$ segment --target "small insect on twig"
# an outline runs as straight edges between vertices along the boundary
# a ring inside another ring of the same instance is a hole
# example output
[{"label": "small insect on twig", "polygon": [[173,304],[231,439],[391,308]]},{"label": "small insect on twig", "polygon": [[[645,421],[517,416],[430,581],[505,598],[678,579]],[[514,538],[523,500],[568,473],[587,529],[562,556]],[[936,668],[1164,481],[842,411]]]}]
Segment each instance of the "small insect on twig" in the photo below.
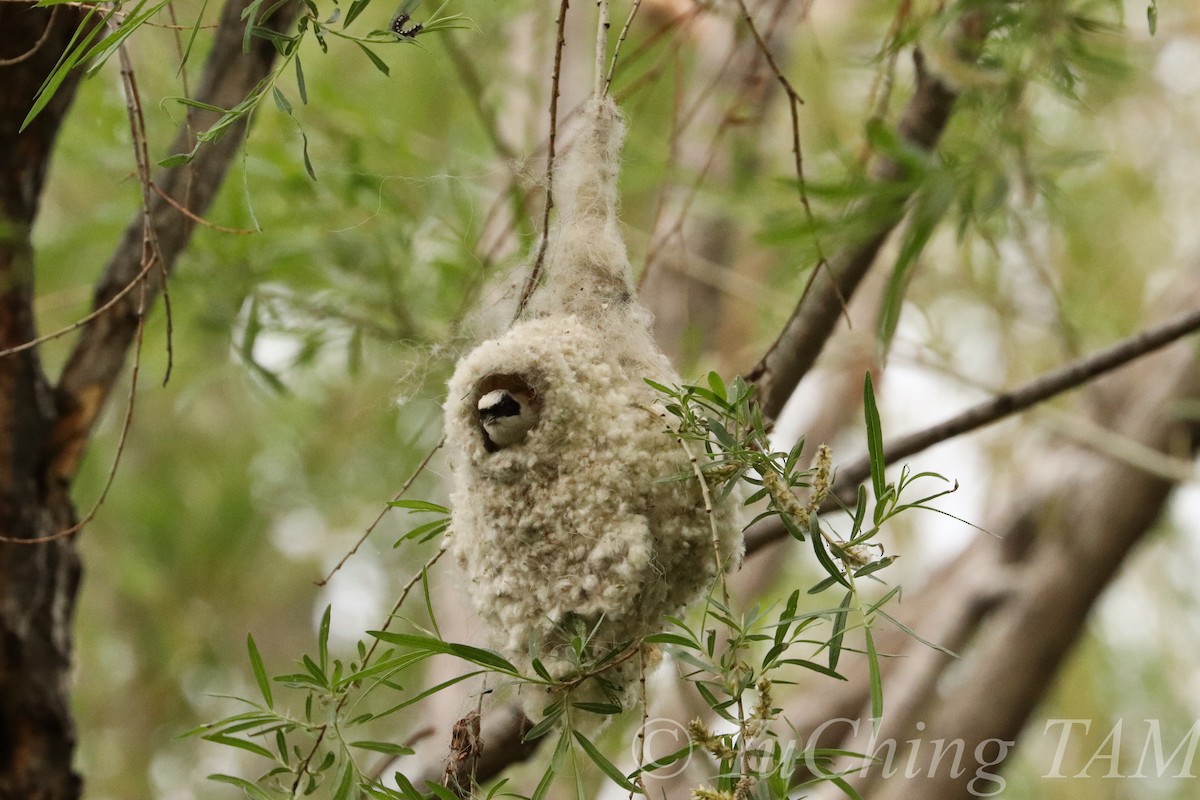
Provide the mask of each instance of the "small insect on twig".
[{"label": "small insect on twig", "polygon": [[400,37],[413,39],[424,29],[424,24],[418,23],[408,28],[404,27],[411,21],[411,15],[420,3],[420,0],[404,0],[392,21],[390,27],[391,32]]}]

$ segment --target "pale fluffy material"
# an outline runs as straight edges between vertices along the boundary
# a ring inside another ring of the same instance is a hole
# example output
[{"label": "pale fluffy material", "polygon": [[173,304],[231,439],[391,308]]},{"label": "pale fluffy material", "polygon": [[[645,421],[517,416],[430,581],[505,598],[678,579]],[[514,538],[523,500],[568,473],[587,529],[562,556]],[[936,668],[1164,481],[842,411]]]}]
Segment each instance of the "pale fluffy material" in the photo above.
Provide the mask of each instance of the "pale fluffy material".
[{"label": "pale fluffy material", "polygon": [[[717,505],[711,520],[689,458],[655,407],[660,398],[642,379],[671,384],[679,379],[650,337],[648,314],[632,300],[631,268],[617,226],[615,185],[623,126],[616,108],[608,101],[592,101],[584,131],[558,171],[559,214],[548,251],[547,280],[530,305],[529,317],[462,358],[450,382],[445,409],[446,442],[453,471],[451,543],[476,608],[493,633],[494,644],[511,659],[527,667],[536,654],[551,671],[564,674],[571,666],[562,649],[580,624],[597,632],[590,646],[593,654],[659,630],[663,613],[676,613],[706,590],[718,573],[718,561],[726,570],[739,562],[742,550],[739,492]],[[494,376],[517,376],[537,394],[541,414],[524,441],[490,453],[476,412],[480,396]],[[637,658],[610,669],[605,677],[620,688],[636,677]]]}]

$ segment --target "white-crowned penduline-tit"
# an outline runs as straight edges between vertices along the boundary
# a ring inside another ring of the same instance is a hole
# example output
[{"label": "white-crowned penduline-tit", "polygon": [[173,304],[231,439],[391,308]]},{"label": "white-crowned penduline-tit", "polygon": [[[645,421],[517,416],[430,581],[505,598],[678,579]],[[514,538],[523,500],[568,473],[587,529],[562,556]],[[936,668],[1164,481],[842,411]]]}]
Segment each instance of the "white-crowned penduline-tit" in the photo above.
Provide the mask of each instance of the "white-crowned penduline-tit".
[{"label": "white-crowned penduline-tit", "polygon": [[533,392],[527,387],[515,381],[507,381],[510,386],[492,389],[481,396],[477,404],[479,420],[485,434],[484,448],[491,452],[522,442],[539,419],[539,405]]}]

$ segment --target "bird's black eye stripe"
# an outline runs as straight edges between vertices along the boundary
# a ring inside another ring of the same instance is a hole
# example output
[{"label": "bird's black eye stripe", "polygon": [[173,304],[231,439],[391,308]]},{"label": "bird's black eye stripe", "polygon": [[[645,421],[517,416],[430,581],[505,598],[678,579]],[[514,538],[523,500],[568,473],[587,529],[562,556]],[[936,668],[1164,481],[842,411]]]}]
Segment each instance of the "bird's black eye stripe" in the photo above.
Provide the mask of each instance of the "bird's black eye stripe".
[{"label": "bird's black eye stripe", "polygon": [[489,407],[480,409],[480,415],[485,419],[492,420],[504,417],[518,416],[521,411],[521,404],[510,394],[504,393],[503,397],[497,402]]}]

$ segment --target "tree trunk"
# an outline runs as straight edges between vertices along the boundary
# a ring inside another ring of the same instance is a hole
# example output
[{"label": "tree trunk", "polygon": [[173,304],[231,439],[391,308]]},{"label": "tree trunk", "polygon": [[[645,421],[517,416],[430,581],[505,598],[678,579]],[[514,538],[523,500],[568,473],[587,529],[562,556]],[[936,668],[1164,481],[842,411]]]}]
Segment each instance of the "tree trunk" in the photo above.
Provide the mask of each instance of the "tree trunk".
[{"label": "tree trunk", "polygon": [[[68,701],[72,646],[71,623],[80,577],[80,562],[72,536],[36,543],[0,542],[0,798],[78,798],[82,782],[72,768],[76,734]],[[6,349],[32,340],[36,335],[33,308],[33,253],[30,235],[55,137],[75,92],[77,72],[62,83],[52,101],[23,133],[18,131],[39,87],[58,61],[83,16],[79,9],[66,6],[43,9],[3,2],[0,6],[0,159],[0,348]],[[76,517],[66,484],[48,475],[51,438],[57,419],[53,390],[42,369],[36,348],[0,357],[0,536],[27,541],[52,535],[73,525]]]}]

